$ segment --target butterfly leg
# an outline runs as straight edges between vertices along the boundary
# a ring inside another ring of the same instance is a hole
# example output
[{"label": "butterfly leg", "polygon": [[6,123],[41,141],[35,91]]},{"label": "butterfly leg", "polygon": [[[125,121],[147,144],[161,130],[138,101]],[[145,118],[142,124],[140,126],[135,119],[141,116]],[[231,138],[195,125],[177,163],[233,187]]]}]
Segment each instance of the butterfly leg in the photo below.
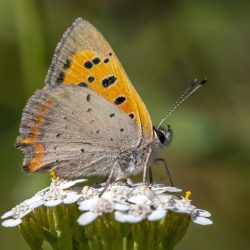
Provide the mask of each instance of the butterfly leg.
[{"label": "butterfly leg", "polygon": [[116,166],[116,165],[115,163],[108,178],[105,184],[104,188],[99,195],[100,198],[107,189],[112,180]]},{"label": "butterfly leg", "polygon": [[145,158],[145,163],[143,171],[143,181],[146,186],[148,183],[147,178],[148,180],[149,171],[148,160],[149,162],[150,152],[147,156],[146,160]]},{"label": "butterfly leg", "polygon": [[150,164],[149,169],[149,182],[150,184],[153,183],[153,178],[152,167]]},{"label": "butterfly leg", "polygon": [[[158,163],[163,163],[166,171],[166,174],[170,182],[171,186],[174,186],[171,176],[170,172],[168,168],[166,160],[162,158],[158,158],[154,159],[152,166],[153,165],[155,165],[153,164],[160,162]],[[152,171],[150,167],[151,173],[151,177],[149,178],[152,178],[150,181],[151,182],[153,181],[153,178]]]}]

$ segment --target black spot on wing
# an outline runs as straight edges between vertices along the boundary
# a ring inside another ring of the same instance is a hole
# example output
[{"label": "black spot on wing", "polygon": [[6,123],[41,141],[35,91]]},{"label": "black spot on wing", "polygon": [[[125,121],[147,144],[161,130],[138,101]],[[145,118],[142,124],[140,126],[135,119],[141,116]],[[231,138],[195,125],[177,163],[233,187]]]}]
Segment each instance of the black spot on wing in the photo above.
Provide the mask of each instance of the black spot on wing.
[{"label": "black spot on wing", "polygon": [[115,115],[116,114],[112,113],[108,116],[110,116],[110,118],[114,117]]},{"label": "black spot on wing", "polygon": [[84,64],[84,67],[87,69],[91,69],[93,66],[92,62],[88,61],[87,60]]},{"label": "black spot on wing", "polygon": [[89,103],[90,100],[90,94],[87,94],[86,99]]},{"label": "black spot on wing", "polygon": [[78,86],[87,88],[88,87],[86,83],[82,82],[78,84]]},{"label": "black spot on wing", "polygon": [[65,70],[69,68],[71,64],[71,61],[68,59],[66,59],[66,61],[63,66],[63,70],[64,68]]},{"label": "black spot on wing", "polygon": [[65,77],[64,72],[61,71],[59,74],[59,75],[56,80],[57,83],[59,84],[63,82],[64,78]]},{"label": "black spot on wing", "polygon": [[126,101],[126,98],[124,96],[120,96],[116,98],[114,102],[116,105],[119,105]]},{"label": "black spot on wing", "polygon": [[88,79],[87,79],[89,83],[91,83],[96,79],[92,76],[89,76]]},{"label": "black spot on wing", "polygon": [[61,133],[57,133],[56,135],[56,139],[57,138],[61,137],[62,134]]},{"label": "black spot on wing", "polygon": [[113,76],[109,76],[109,77],[103,79],[102,82],[103,87],[107,88],[113,84],[114,84],[117,79],[116,77],[112,75]]},{"label": "black spot on wing", "polygon": [[105,58],[104,61],[104,63],[108,63],[109,62],[109,58]]},{"label": "black spot on wing", "polygon": [[134,117],[134,113],[130,113],[129,116],[132,120]]},{"label": "black spot on wing", "polygon": [[96,65],[97,64],[99,64],[101,60],[99,60],[101,59],[97,57],[93,59],[92,62],[92,63]]}]

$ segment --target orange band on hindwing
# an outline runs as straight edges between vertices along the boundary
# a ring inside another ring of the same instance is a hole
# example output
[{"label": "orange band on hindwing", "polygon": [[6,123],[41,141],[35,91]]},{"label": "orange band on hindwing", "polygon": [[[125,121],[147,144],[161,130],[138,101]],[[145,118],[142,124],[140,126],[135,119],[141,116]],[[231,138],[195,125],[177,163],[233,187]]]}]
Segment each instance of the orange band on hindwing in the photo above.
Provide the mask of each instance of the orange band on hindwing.
[{"label": "orange band on hindwing", "polygon": [[18,143],[27,145],[31,145],[34,147],[35,151],[35,156],[31,159],[29,163],[22,167],[26,170],[29,171],[33,171],[39,168],[42,164],[42,159],[44,155],[44,149],[43,145],[37,142],[38,136],[40,135],[40,131],[39,129],[40,127],[44,122],[43,114],[44,116],[48,111],[50,105],[54,104],[54,101],[51,99],[47,99],[45,103],[40,107],[35,117],[30,129],[31,129],[31,136],[19,140]]}]

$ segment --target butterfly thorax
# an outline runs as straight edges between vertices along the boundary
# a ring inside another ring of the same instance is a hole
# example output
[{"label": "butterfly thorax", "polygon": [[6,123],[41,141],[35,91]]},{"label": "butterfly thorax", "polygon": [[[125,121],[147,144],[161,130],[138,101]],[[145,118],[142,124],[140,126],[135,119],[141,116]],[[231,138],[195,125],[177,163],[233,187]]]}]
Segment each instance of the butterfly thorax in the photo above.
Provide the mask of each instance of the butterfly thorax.
[{"label": "butterfly thorax", "polygon": [[153,151],[157,151],[163,148],[168,146],[172,140],[173,136],[173,134],[172,130],[169,125],[168,128],[153,128],[154,132],[154,136],[150,139],[144,138],[140,144],[135,148],[127,150],[119,155],[117,163],[120,169],[120,174],[119,172],[116,174],[119,180],[119,177],[124,178],[130,175],[135,175],[142,171],[142,170],[146,164],[147,165],[151,154]]}]

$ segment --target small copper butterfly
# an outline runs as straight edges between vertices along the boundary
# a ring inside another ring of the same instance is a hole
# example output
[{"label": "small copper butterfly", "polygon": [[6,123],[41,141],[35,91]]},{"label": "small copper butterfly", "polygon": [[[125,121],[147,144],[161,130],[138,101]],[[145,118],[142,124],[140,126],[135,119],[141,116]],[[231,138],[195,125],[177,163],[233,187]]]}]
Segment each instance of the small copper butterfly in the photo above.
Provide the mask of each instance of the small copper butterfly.
[{"label": "small copper butterfly", "polygon": [[[57,176],[68,179],[86,176],[108,176],[113,179],[122,179],[140,172],[144,169],[144,181],[146,180],[149,158],[152,152],[168,145],[172,139],[172,132],[170,128],[153,127],[149,114],[145,105],[131,83],[113,50],[98,30],[87,21],[82,19],[78,18],[66,32],[57,46],[52,63],[47,74],[44,88],[35,92],[26,105],[23,112],[20,128],[20,134],[16,142],[17,147],[23,150],[25,155],[23,165],[23,169],[28,172],[55,172]],[[180,100],[179,104],[197,88],[201,85],[195,83]]]}]

